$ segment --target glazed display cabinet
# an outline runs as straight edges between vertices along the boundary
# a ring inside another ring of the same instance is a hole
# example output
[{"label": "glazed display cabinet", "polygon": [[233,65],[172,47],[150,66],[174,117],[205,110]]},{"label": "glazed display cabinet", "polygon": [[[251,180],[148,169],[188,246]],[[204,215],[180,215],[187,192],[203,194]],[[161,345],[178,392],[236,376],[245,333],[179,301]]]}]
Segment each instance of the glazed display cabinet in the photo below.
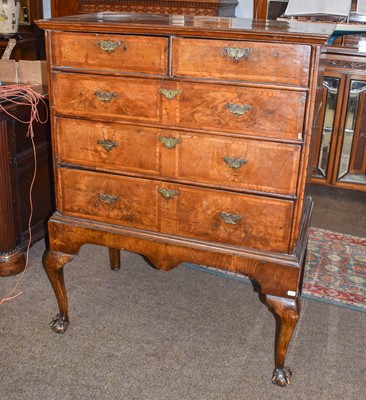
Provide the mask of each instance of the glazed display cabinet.
[{"label": "glazed display cabinet", "polygon": [[342,188],[366,191],[366,77],[366,60],[364,56],[355,57],[346,47],[343,51],[347,54],[338,54],[342,49],[333,50],[330,46],[326,61],[325,77],[323,85],[323,104],[321,114],[320,134],[318,140],[313,169],[313,182]]}]

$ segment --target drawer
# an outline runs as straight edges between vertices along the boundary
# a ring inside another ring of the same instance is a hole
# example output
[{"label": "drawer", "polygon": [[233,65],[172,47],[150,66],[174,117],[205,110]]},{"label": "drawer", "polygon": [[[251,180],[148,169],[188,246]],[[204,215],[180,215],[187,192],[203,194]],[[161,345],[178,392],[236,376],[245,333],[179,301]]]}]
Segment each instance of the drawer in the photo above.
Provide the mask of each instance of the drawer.
[{"label": "drawer", "polygon": [[57,72],[53,74],[53,78],[52,83],[53,87],[52,96],[55,113],[72,116],[81,116],[89,118],[99,118],[115,120],[121,119],[125,120],[155,123],[161,122],[161,107],[162,97],[158,92],[160,86],[158,81],[150,79],[128,78],[122,78]]},{"label": "drawer", "polygon": [[61,162],[83,165],[107,170],[163,176],[196,183],[225,187],[287,195],[295,195],[296,190],[301,146],[263,141],[174,131],[160,129],[117,124],[58,118],[56,124],[58,159]]},{"label": "drawer", "polygon": [[301,140],[306,98],[306,92],[225,85],[209,85],[202,83],[174,82],[175,81],[134,78],[123,78],[58,72],[53,74],[53,102],[56,113],[63,115],[147,123],[153,123],[186,128],[222,132],[228,132],[279,139]]},{"label": "drawer", "polygon": [[130,36],[102,34],[59,32],[52,32],[52,65],[55,67],[66,67],[84,70],[113,71],[123,73],[132,73],[165,75],[167,71],[167,51],[168,43],[166,38],[143,36]]},{"label": "drawer", "polygon": [[310,46],[302,45],[218,40],[203,40],[180,38],[173,38],[172,45],[172,75],[178,77],[186,77],[220,79],[227,80],[238,80],[250,82],[263,82],[292,85],[296,85],[304,87],[308,86],[311,50]]},{"label": "drawer", "polygon": [[256,249],[261,249],[286,253],[288,249],[293,209],[293,201],[274,199],[258,196],[231,193],[226,191],[200,188],[186,185],[177,185],[155,181],[60,168],[57,172],[58,178],[58,195],[60,211],[67,215],[148,230],[178,236],[211,242],[224,243]]}]

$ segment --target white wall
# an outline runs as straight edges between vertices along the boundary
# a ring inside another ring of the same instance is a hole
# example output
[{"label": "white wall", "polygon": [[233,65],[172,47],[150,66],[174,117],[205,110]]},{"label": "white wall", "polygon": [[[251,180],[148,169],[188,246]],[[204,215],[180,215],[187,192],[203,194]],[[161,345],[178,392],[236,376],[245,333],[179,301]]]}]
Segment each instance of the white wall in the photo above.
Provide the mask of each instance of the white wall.
[{"label": "white wall", "polygon": [[237,7],[236,8],[236,16],[242,18],[252,18],[253,14],[253,0],[239,0],[239,3]]},{"label": "white wall", "polygon": [[51,15],[51,6],[50,4],[51,0],[43,0],[43,17],[45,18],[49,18]]},{"label": "white wall", "polygon": [[[253,14],[253,0],[239,0],[239,3],[236,9],[236,15],[237,17],[246,18],[251,18]],[[43,0],[43,14],[44,18],[49,18],[51,15],[51,10],[50,1],[52,0]],[[63,0],[66,1],[68,0]]]}]

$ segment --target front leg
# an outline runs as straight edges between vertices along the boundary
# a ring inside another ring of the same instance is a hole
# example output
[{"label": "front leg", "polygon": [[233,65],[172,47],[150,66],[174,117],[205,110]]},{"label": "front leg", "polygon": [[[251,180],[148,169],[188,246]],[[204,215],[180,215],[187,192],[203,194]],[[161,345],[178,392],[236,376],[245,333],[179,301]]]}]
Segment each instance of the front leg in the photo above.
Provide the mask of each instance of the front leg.
[{"label": "front leg", "polygon": [[273,383],[283,387],[291,384],[291,376],[292,374],[290,368],[285,366],[285,360],[289,344],[299,317],[300,309],[299,299],[292,299],[277,297],[269,295],[266,295],[266,300],[270,307],[273,308],[274,312],[278,317],[278,335],[276,343],[275,362],[275,369],[272,380]]},{"label": "front leg", "polygon": [[64,280],[63,268],[65,264],[73,259],[72,255],[61,253],[54,251],[46,250],[43,256],[43,265],[51,284],[56,296],[59,308],[59,313],[50,323],[52,330],[58,333],[64,333],[67,329],[69,325],[67,295]]}]

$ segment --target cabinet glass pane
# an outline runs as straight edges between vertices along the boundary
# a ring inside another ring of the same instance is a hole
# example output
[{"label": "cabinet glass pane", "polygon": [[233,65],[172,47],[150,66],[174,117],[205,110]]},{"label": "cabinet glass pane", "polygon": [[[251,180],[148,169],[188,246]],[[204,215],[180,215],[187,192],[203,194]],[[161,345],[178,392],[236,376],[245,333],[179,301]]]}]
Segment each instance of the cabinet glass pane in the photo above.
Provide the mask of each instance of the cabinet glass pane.
[{"label": "cabinet glass pane", "polygon": [[316,167],[313,172],[313,176],[319,178],[326,179],[328,170],[330,149],[331,145],[332,137],[336,108],[340,79],[332,77],[325,77],[324,80],[323,85],[326,91],[326,100],[323,124],[320,145],[319,154]]},{"label": "cabinet glass pane", "polygon": [[366,179],[365,175],[366,153],[366,106],[365,102],[366,86],[366,81],[356,80],[350,81],[350,88],[347,107],[347,111],[343,136],[339,167],[338,169],[337,180],[341,182],[366,184]]}]

